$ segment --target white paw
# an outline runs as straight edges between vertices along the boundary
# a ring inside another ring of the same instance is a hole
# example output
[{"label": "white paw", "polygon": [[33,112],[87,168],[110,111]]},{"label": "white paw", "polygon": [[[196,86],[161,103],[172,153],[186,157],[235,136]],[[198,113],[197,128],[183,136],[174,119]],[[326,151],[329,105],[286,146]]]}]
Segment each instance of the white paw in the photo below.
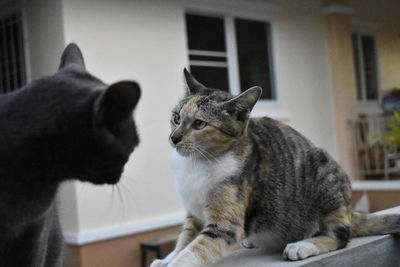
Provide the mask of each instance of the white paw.
[{"label": "white paw", "polygon": [[199,260],[199,258],[195,255],[196,254],[187,248],[186,248],[180,252],[168,266],[169,267],[200,267],[205,266]]},{"label": "white paw", "polygon": [[297,241],[299,242],[291,243],[287,244],[285,249],[283,253],[283,257],[286,259],[293,260],[299,260],[307,258],[313,255],[318,255],[319,251],[318,247],[311,243],[306,241]]},{"label": "white paw", "polygon": [[241,241],[240,245],[244,248],[251,249],[256,247],[247,239],[245,239]]},{"label": "white paw", "polygon": [[159,259],[154,260],[150,266],[151,267],[164,267],[168,266],[169,263],[176,257],[177,253],[174,251],[173,251],[164,259],[163,260]]},{"label": "white paw", "polygon": [[166,267],[168,264],[169,263],[164,261],[164,260],[157,259],[155,260],[154,260],[150,266],[151,267]]}]

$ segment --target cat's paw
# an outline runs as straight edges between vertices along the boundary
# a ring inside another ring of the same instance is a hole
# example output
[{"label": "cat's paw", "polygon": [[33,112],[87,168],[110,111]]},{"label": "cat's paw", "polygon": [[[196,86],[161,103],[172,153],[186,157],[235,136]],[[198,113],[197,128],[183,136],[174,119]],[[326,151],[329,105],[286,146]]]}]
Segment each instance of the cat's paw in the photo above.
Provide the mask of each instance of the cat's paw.
[{"label": "cat's paw", "polygon": [[246,239],[245,239],[241,241],[240,244],[242,247],[248,249],[252,249],[256,247],[254,246],[253,243]]},{"label": "cat's paw", "polygon": [[316,246],[310,242],[304,241],[297,241],[299,242],[291,243],[287,244],[285,249],[283,253],[283,257],[286,259],[291,260],[301,260],[309,257],[314,255],[318,255],[319,254],[319,250],[317,246]]},{"label": "cat's paw", "polygon": [[159,259],[154,260],[150,266],[151,267],[164,267],[168,266],[168,265],[177,255],[178,254],[174,251],[173,251],[164,259],[163,260]]},{"label": "cat's paw", "polygon": [[171,263],[166,266],[171,267],[200,267],[205,266],[205,264],[201,262],[196,254],[192,251],[187,248],[186,248],[180,252]]},{"label": "cat's paw", "polygon": [[169,263],[164,261],[164,260],[157,259],[155,260],[151,263],[150,267],[166,267],[168,264]]}]

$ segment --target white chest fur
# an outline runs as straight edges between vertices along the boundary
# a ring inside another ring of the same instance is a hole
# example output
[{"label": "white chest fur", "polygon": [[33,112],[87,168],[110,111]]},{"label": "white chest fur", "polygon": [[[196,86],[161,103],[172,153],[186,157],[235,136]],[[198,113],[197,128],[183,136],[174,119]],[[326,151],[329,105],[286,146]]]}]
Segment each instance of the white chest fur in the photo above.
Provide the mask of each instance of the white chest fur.
[{"label": "white chest fur", "polygon": [[184,157],[180,155],[174,150],[172,154],[171,163],[172,171],[174,176],[176,189],[187,211],[194,215],[204,223],[204,208],[207,202],[207,196],[209,191],[214,188],[225,179],[230,177],[237,173],[240,168],[239,161],[230,152],[216,160],[207,160]]}]

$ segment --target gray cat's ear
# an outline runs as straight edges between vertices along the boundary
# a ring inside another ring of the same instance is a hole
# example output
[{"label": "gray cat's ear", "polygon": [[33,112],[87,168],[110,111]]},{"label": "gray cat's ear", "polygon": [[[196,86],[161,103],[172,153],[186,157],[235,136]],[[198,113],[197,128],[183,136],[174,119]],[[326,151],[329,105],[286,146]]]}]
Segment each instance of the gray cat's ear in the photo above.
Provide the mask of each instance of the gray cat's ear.
[{"label": "gray cat's ear", "polygon": [[82,53],[78,46],[74,43],[70,43],[64,50],[62,55],[60,63],[59,68],[60,69],[68,65],[73,64],[80,67],[80,68],[85,69],[85,65]]},{"label": "gray cat's ear", "polygon": [[108,87],[102,96],[96,107],[96,114],[98,123],[107,128],[110,132],[114,133],[128,121],[140,98],[141,92],[140,87],[137,82],[129,81],[122,81],[113,84]]},{"label": "gray cat's ear", "polygon": [[195,94],[205,89],[207,89],[207,87],[206,87],[195,79],[193,75],[188,72],[186,68],[184,68],[184,74],[187,85],[187,93],[188,95]]},{"label": "gray cat's ear", "polygon": [[262,91],[261,87],[256,86],[246,90],[246,91],[227,101],[221,104],[222,108],[226,110],[229,113],[239,113],[240,117],[244,118],[248,117],[254,106],[259,99],[261,95]]}]

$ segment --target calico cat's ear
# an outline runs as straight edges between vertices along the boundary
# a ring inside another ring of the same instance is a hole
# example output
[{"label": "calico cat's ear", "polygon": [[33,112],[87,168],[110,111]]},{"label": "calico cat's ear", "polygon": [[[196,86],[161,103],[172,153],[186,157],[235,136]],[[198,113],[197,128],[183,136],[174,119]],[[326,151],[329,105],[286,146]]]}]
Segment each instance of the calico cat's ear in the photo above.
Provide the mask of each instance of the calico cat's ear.
[{"label": "calico cat's ear", "polygon": [[74,43],[70,43],[64,50],[61,59],[60,63],[59,68],[60,69],[68,65],[73,64],[80,67],[80,68],[85,69],[85,65],[82,53],[78,46]]},{"label": "calico cat's ear", "polygon": [[188,72],[186,68],[184,68],[184,74],[187,85],[187,93],[188,95],[195,94],[205,89],[207,89],[207,87],[206,87],[195,79],[193,75]]},{"label": "calico cat's ear", "polygon": [[227,101],[221,104],[222,108],[231,114],[238,113],[238,118],[246,119],[248,117],[254,106],[259,99],[261,95],[262,91],[261,87],[256,86],[246,90],[246,91]]},{"label": "calico cat's ear", "polygon": [[132,113],[138,102],[141,94],[140,87],[136,82],[130,81],[122,81],[113,84],[109,86],[101,97],[100,101],[96,107],[96,117],[98,123],[102,126],[107,128],[110,132],[115,134],[115,131],[119,129],[117,128],[122,126],[128,121],[132,114]]}]

